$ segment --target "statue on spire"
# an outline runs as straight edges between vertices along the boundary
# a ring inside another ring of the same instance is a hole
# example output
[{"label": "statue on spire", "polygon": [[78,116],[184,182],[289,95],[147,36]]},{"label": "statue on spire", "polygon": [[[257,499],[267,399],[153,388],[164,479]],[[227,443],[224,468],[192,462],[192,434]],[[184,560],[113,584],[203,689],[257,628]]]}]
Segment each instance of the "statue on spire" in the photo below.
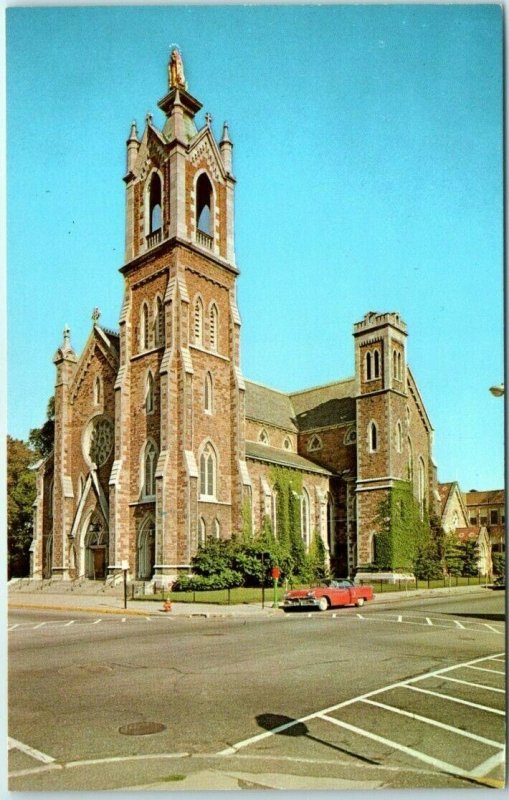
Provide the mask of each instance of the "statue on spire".
[{"label": "statue on spire", "polygon": [[174,47],[171,52],[170,60],[168,66],[168,81],[170,89],[182,89],[187,90],[187,83],[185,79],[183,62],[181,54],[178,48]]}]

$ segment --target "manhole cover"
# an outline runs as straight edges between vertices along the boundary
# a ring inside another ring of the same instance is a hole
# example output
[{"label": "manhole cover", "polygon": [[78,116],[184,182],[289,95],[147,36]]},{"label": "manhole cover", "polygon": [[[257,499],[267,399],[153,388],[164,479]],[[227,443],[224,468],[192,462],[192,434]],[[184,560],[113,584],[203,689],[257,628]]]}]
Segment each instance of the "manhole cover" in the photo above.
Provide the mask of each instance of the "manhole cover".
[{"label": "manhole cover", "polygon": [[119,733],[126,735],[131,735],[138,736],[158,733],[163,731],[167,728],[164,724],[153,722],[139,722],[125,725],[119,728]]}]

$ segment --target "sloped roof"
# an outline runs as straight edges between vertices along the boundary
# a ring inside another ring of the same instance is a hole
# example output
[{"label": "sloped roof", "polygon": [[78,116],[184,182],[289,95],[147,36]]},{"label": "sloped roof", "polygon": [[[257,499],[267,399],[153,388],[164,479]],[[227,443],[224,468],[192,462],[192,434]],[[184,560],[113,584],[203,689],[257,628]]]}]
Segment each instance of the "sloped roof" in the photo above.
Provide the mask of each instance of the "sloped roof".
[{"label": "sloped roof", "polygon": [[454,482],[447,483],[440,483],[437,485],[440,501],[440,510],[442,515],[444,513],[448,499],[450,495]]},{"label": "sloped roof", "polygon": [[333,474],[324,468],[291,451],[274,448],[257,442],[246,441],[246,456],[253,459],[281,466],[294,468],[305,471],[327,475]]},{"label": "sloped roof", "polygon": [[246,417],[272,425],[293,432],[298,432],[294,419],[294,411],[289,395],[262,385],[246,380],[245,384],[246,390],[245,395]]},{"label": "sloped roof", "polygon": [[468,507],[483,505],[498,505],[505,504],[505,490],[501,489],[497,490],[479,491],[472,491],[464,493],[465,501]]},{"label": "sloped roof", "polygon": [[460,528],[456,528],[455,533],[460,541],[477,540],[484,530],[486,534],[486,527],[472,527]]}]

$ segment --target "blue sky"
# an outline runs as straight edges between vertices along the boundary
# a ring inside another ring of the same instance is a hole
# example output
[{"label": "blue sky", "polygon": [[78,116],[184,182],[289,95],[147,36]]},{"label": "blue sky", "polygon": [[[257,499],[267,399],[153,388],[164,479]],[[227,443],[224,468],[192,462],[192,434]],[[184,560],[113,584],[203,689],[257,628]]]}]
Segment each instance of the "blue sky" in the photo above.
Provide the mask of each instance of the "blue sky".
[{"label": "blue sky", "polygon": [[167,56],[172,43],[181,47],[190,91],[211,115],[217,137],[227,119],[235,146],[237,260],[241,271],[237,292],[242,319],[242,368],[246,377],[288,392],[353,375],[353,324],[368,311],[398,311],[409,326],[408,357],[435,430],[434,451],[440,481],[459,480],[464,490],[503,486],[503,402],[492,397],[487,389],[503,379],[502,14],[498,6],[346,6],[17,8],[7,11],[7,61],[8,433],[22,439],[43,420],[54,380],[53,354],[61,342],[64,324],[70,324],[74,348],[80,352],[90,331],[92,308],[100,306],[104,326],[117,328],[122,292],[125,144],[133,118],[141,131],[147,110],[161,123],[157,102],[165,93]]}]

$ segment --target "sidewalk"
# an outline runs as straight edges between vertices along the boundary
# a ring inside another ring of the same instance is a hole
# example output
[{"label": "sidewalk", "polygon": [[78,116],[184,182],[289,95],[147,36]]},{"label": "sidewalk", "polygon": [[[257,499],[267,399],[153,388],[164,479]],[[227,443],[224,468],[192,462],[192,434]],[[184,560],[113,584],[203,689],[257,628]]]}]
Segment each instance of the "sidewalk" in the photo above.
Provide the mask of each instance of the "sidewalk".
[{"label": "sidewalk", "polygon": [[[273,608],[269,599],[262,608],[261,603],[236,605],[222,605],[202,603],[186,603],[172,602],[171,611],[165,612],[162,601],[127,599],[127,608],[124,608],[123,594],[96,595],[82,594],[78,591],[53,593],[47,590],[43,592],[34,589],[33,591],[22,591],[11,590],[8,594],[8,609],[30,609],[72,612],[86,612],[99,615],[114,614],[125,616],[159,616],[169,614],[173,616],[215,618],[229,618],[233,617],[250,618],[257,616],[271,616],[285,613],[279,608]],[[377,605],[401,602],[422,597],[444,597],[468,593],[488,591],[485,584],[468,586],[433,589],[404,590],[375,595],[373,604]]]}]

